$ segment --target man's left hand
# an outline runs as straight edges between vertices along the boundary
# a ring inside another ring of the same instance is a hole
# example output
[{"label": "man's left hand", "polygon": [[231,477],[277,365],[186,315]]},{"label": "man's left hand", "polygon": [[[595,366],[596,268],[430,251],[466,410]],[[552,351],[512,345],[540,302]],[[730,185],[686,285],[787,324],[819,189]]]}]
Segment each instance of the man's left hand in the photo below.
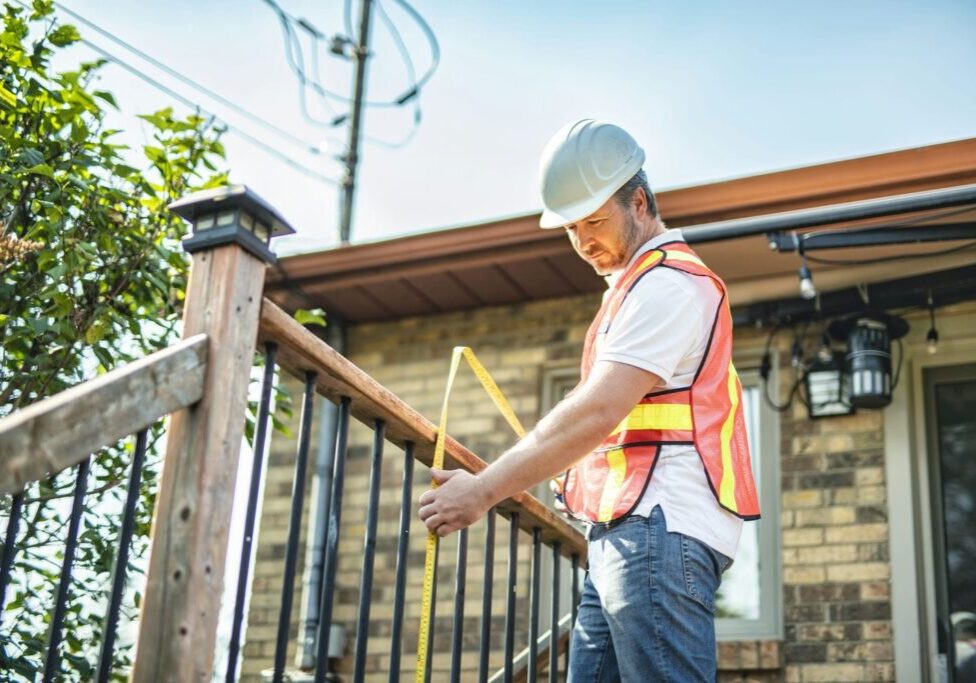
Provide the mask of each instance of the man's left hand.
[{"label": "man's left hand", "polygon": [[423,520],[428,529],[443,537],[454,531],[468,527],[482,517],[490,507],[490,502],[482,480],[464,470],[447,470],[431,469],[432,477],[440,485],[423,493],[420,497],[419,517]]}]

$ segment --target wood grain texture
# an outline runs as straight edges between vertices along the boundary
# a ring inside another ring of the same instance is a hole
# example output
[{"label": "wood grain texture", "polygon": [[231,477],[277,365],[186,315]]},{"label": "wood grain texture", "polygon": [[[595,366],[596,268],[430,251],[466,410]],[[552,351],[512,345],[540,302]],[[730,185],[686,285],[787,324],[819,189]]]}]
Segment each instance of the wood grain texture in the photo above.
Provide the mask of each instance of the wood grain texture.
[{"label": "wood grain texture", "polygon": [[230,524],[264,276],[265,264],[234,244],[194,254],[183,321],[184,336],[206,332],[210,346],[202,399],[197,404],[172,415],[152,530],[149,565],[132,680],[142,683],[210,682],[214,666],[215,644]]},{"label": "wood grain texture", "polygon": [[[402,447],[408,441],[414,442],[416,458],[429,467],[432,461],[436,431],[435,425],[323,341],[308,331],[270,300],[265,298],[261,309],[259,343],[270,341],[278,343],[277,362],[283,368],[301,379],[306,371],[318,372],[317,386],[318,392],[335,402],[342,396],[351,397],[351,414],[365,424],[372,425],[377,417],[387,422],[387,439]],[[583,567],[586,559],[586,543],[582,534],[566,521],[528,493],[523,492],[499,504],[497,509],[508,518],[512,510],[519,513],[520,528],[530,533],[535,526],[541,528],[544,542],[561,541],[563,555],[579,554]],[[448,435],[445,450],[445,465],[446,469],[463,468],[471,472],[477,472],[487,467],[486,462]]]},{"label": "wood grain texture", "polygon": [[207,339],[205,334],[200,334],[41,401],[0,420],[0,493],[12,494],[21,491],[28,483],[46,478],[76,464],[100,449],[147,427],[160,418],[195,402],[201,397],[207,358]]}]

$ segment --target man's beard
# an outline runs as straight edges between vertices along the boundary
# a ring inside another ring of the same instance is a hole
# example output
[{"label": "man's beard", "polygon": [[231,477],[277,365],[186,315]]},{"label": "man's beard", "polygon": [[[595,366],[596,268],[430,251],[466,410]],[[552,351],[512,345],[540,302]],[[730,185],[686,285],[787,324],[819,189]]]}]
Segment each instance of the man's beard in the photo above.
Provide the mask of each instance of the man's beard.
[{"label": "man's beard", "polygon": [[612,272],[622,270],[627,266],[637,249],[641,246],[640,233],[640,227],[629,211],[626,214],[626,221],[621,234],[621,251],[614,255],[618,258],[614,268],[611,268],[609,272],[596,272],[602,277],[609,276]]}]

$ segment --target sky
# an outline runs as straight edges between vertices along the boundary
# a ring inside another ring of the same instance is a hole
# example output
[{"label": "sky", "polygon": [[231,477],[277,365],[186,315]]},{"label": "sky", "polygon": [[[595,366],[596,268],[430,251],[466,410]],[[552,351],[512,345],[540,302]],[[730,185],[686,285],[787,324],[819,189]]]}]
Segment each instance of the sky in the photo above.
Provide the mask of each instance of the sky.
[{"label": "sky", "polygon": [[[646,169],[654,189],[671,188],[976,136],[976,3],[962,0],[823,2],[742,1],[734,2],[519,0],[413,0],[439,40],[441,62],[420,95],[421,122],[408,143],[393,150],[369,139],[362,144],[351,241],[366,242],[540,211],[537,174],[538,155],[549,137],[565,123],[585,116],[612,121],[628,129],[647,151]],[[75,20],[83,36],[313,171],[338,180],[343,169],[334,157],[345,152],[347,128],[309,124],[299,106],[299,81],[289,69],[280,22],[266,0],[169,0],[159,3],[112,0],[64,0],[61,4],[176,70],[310,144],[327,147],[325,154],[313,155],[177,81]],[[338,188],[319,182],[229,131],[224,140],[232,182],[245,183],[274,206],[298,232],[275,243],[281,255],[332,247],[338,243]],[[114,91],[122,110],[111,122],[126,131],[119,138],[137,148],[148,143],[146,127],[134,115],[170,106],[185,113],[186,107],[117,66],[108,65],[97,87]],[[408,88],[411,81],[386,25],[374,10],[367,90],[369,99],[391,100]],[[344,33],[343,1],[278,0],[285,12],[307,20],[327,36]],[[413,107],[367,108],[363,132],[372,139],[401,141],[413,128]],[[430,50],[422,32],[394,0],[377,2],[398,29],[419,74],[430,64]],[[324,86],[347,96],[351,92],[352,64],[320,47],[318,61]],[[329,119],[348,110],[347,102],[331,101],[332,112],[310,91],[307,106],[313,117]],[[63,59],[90,59],[93,53],[82,45],[71,47]],[[309,41],[302,41],[306,66],[312,65]],[[353,22],[358,28],[359,0],[353,4]]]}]

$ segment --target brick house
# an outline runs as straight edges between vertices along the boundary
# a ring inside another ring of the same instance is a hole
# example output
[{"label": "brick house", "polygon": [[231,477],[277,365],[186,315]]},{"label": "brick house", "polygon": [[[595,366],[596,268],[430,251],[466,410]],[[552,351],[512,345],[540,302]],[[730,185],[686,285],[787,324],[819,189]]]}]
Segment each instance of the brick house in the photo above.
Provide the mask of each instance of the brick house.
[{"label": "brick house", "polygon": [[[938,191],[976,184],[976,145],[973,139],[657,193],[662,215],[670,227],[684,227],[696,250],[728,283],[735,322],[735,361],[742,377],[764,518],[745,530],[738,559],[725,577],[717,614],[721,681],[937,681],[967,654],[966,612],[976,612],[976,576],[967,563],[976,559],[976,511],[969,486],[975,483],[976,447],[976,253],[968,248],[976,233],[976,194],[951,206],[938,204]],[[529,427],[577,382],[579,348],[604,286],[557,231],[539,231],[534,215],[285,258],[268,283],[272,298],[288,309],[319,305],[330,315],[329,343],[428,418],[436,420],[452,346],[471,345]],[[871,306],[905,319],[910,330],[893,348],[894,384],[887,407],[813,418],[800,398],[806,395],[801,376],[813,366],[827,323]],[[245,680],[257,680],[271,664],[281,588],[280,555],[287,527],[295,444],[278,438],[269,457],[243,663]],[[350,435],[334,626],[351,642],[358,594],[370,436],[365,429]],[[399,452],[384,455],[378,551],[368,657],[369,680],[388,680],[392,583],[402,466]],[[462,371],[453,394],[449,433],[489,462],[514,439],[472,375]],[[798,297],[798,254],[772,251],[764,230],[746,229],[755,218],[787,212],[802,220],[802,230],[772,226],[768,233],[824,231],[848,241],[840,249],[807,252],[819,296],[811,302]],[[484,531],[475,526],[469,539],[469,606],[465,613],[465,677],[475,675],[480,594],[477,573],[482,563]],[[402,672],[409,679],[415,651],[423,558],[423,526],[414,520]],[[289,663],[302,663],[306,618],[316,579],[316,550],[308,543],[296,586]],[[835,222],[825,208],[859,202],[874,208],[911,193],[927,199],[872,218]],[[915,232],[948,230],[945,241],[887,244],[872,239],[881,225]],[[438,595],[448,615],[455,538],[442,545]],[[437,621],[433,681],[446,672],[450,618]],[[314,538],[318,479],[310,476],[304,538]],[[351,669],[348,646],[332,663],[343,681]],[[413,478],[415,499],[430,481],[426,469],[418,466]],[[495,576],[504,571],[503,534],[498,534]],[[328,452],[328,419],[322,419],[318,449]],[[933,320],[939,335],[935,354],[927,337]],[[529,593],[520,582],[516,597],[523,612]],[[570,582],[565,565],[560,567],[564,594]],[[517,624],[517,643],[527,639],[524,624]],[[763,378],[763,357],[769,354],[772,369]],[[501,655],[493,638],[493,663]],[[519,559],[528,563],[528,544]]]}]

